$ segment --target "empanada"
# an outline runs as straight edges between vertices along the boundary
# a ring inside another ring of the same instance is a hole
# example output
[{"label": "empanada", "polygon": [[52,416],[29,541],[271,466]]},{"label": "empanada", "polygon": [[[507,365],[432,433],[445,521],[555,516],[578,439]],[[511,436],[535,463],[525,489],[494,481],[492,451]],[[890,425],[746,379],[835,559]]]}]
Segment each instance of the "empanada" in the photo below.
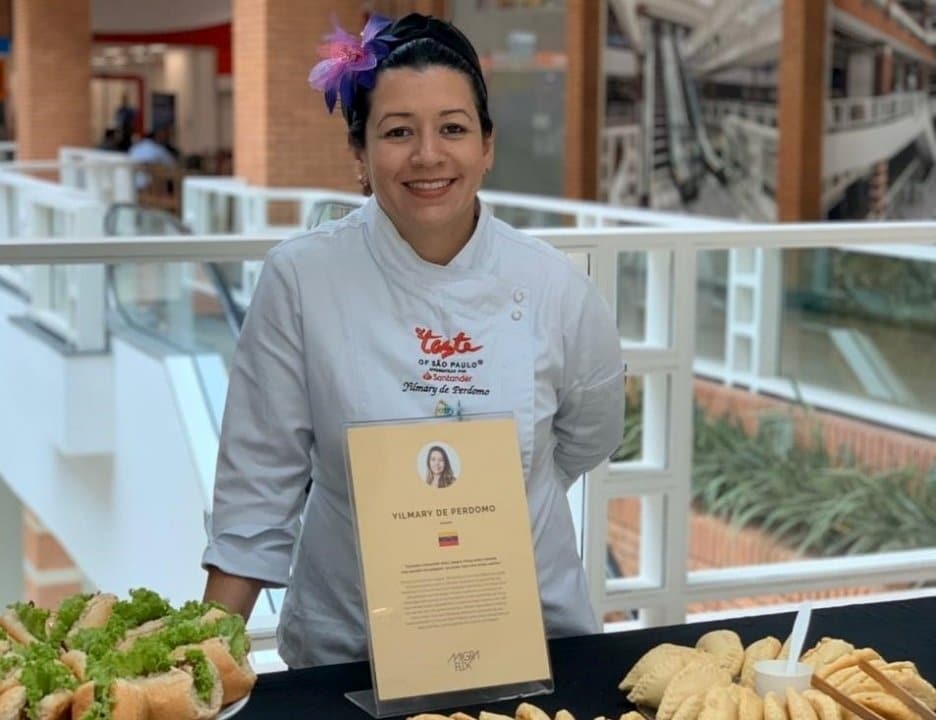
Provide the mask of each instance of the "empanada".
[{"label": "empanada", "polygon": [[802,694],[792,687],[787,686],[785,690],[787,705],[787,712],[791,720],[819,720],[818,716],[807,699]]},{"label": "empanada", "polygon": [[816,671],[816,675],[823,679],[827,679],[836,672],[847,667],[856,666],[860,660],[864,660],[868,661],[881,659],[881,657],[873,648],[860,648],[840,657],[834,661],[825,665]]},{"label": "empanada", "polygon": [[690,696],[698,693],[704,695],[710,687],[731,685],[731,677],[728,671],[721,667],[711,660],[697,660],[692,661],[676,673],[666,686],[658,707],[656,715],[657,720],[670,720],[685,699]]},{"label": "empanada", "polygon": [[711,663],[711,661],[699,660],[693,660],[691,656],[673,654],[662,659],[654,665],[652,669],[643,675],[627,696],[628,700],[637,705],[644,705],[655,708],[659,707],[668,684],[678,672],[691,662],[696,663]]},{"label": "empanada", "polygon": [[575,720],[574,716],[571,713],[564,709],[560,709],[556,714],[554,720]]},{"label": "empanada", "polygon": [[757,693],[753,689],[742,686],[738,686],[737,696],[738,710],[738,720],[763,720],[763,701]]},{"label": "empanada", "polygon": [[687,654],[695,654],[695,650],[691,648],[668,643],[663,643],[652,648],[643,655],[628,672],[618,685],[619,690],[626,691],[632,689],[643,675],[656,666],[657,663],[671,655]]},{"label": "empanada", "polygon": [[774,692],[772,691],[766,694],[763,700],[764,720],[788,720],[788,716],[786,710],[784,700]]},{"label": "empanada", "polygon": [[738,720],[737,706],[729,686],[723,685],[710,688],[705,694],[702,707],[697,720]]},{"label": "empanada", "polygon": [[876,713],[889,720],[919,720],[919,716],[901,703],[897,698],[882,692],[871,692],[867,693],[855,693],[851,698]]},{"label": "empanada", "polygon": [[518,706],[515,713],[516,720],[552,720],[548,714],[538,707],[532,704],[523,702]]},{"label": "empanada", "polygon": [[461,712],[456,712],[449,716],[450,720],[475,720],[475,718],[465,713]]},{"label": "empanada", "polygon": [[820,720],[842,720],[842,711],[839,705],[830,697],[824,693],[818,690],[810,688],[802,692],[804,698],[810,703]]},{"label": "empanada", "polygon": [[733,631],[724,629],[712,631],[700,637],[696,644],[696,649],[710,653],[718,658],[718,663],[735,677],[740,673],[744,659],[744,648],[739,636]]},{"label": "empanada", "polygon": [[881,668],[887,677],[931,709],[936,710],[936,688],[921,676],[913,663],[907,662],[910,667],[902,667],[895,670],[893,666],[904,665],[904,663],[892,663]]},{"label": "empanada", "polygon": [[643,715],[636,711],[630,711],[620,716],[619,720],[645,720]]},{"label": "empanada", "polygon": [[814,671],[819,669],[845,655],[849,654],[855,650],[854,646],[844,640],[836,638],[823,637],[816,646],[807,651],[801,656],[800,661],[811,666]]},{"label": "empanada", "polygon": [[672,720],[697,720],[703,706],[704,697],[704,693],[696,693],[684,699],[672,716]]},{"label": "empanada", "polygon": [[[844,667],[834,672],[826,678],[826,681],[838,689],[853,678],[857,676],[863,676],[863,672],[855,665]],[[815,675],[820,675],[817,670]]]},{"label": "empanada", "polygon": [[515,720],[515,718],[501,714],[493,713],[485,711],[481,711],[479,715],[479,720]]},{"label": "empanada", "polygon": [[748,646],[744,651],[742,667],[740,674],[740,681],[741,685],[752,688],[754,687],[754,664],[762,660],[767,660],[776,659],[781,647],[780,641],[776,638],[772,636],[767,636],[756,641]]}]

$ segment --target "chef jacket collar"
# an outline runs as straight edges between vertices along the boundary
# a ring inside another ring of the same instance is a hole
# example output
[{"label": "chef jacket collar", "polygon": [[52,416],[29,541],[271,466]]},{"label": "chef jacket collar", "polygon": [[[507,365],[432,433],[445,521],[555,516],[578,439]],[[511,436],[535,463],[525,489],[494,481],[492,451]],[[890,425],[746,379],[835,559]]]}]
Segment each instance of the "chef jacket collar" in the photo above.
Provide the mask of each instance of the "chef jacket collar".
[{"label": "chef jacket collar", "polygon": [[403,239],[389,218],[372,195],[363,208],[368,231],[366,235],[370,250],[383,268],[399,275],[411,276],[422,284],[437,282],[444,283],[491,270],[494,260],[491,233],[487,232],[491,217],[490,209],[478,199],[479,215],[474,231],[466,244],[447,265],[440,265],[426,261],[419,256],[408,242]]}]

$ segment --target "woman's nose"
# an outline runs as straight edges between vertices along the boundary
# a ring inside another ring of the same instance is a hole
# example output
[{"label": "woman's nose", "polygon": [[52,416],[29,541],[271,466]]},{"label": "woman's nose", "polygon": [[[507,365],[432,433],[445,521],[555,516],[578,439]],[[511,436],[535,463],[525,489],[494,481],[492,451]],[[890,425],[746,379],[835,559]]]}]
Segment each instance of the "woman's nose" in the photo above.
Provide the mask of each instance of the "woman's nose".
[{"label": "woman's nose", "polygon": [[439,140],[434,133],[426,133],[419,136],[417,141],[417,145],[413,154],[412,159],[413,164],[417,166],[429,166],[438,163],[442,157],[441,149],[439,145]]}]

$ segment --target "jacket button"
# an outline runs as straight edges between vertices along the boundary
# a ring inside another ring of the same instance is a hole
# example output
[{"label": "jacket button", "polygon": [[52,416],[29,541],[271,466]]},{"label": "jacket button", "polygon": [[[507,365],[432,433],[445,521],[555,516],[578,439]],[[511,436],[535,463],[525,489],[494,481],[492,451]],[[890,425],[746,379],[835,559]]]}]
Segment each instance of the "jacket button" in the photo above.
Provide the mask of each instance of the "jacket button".
[{"label": "jacket button", "polygon": [[513,294],[513,298],[516,303],[520,303],[524,300],[525,296],[523,290],[516,290]]},{"label": "jacket button", "polygon": [[511,318],[515,321],[519,321],[522,317],[522,312],[518,310],[514,310],[511,314]]}]

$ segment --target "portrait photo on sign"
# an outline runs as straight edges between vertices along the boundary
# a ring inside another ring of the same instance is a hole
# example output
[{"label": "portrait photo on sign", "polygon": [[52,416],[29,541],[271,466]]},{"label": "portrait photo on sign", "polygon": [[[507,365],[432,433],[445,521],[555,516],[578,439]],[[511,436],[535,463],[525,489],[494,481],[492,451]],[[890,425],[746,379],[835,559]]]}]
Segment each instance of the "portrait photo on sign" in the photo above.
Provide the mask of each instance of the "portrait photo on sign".
[{"label": "portrait photo on sign", "polygon": [[421,481],[429,487],[440,489],[449,487],[455,483],[460,475],[461,469],[460,460],[457,453],[449,444],[442,442],[430,442],[421,448],[417,456],[417,471]]}]

